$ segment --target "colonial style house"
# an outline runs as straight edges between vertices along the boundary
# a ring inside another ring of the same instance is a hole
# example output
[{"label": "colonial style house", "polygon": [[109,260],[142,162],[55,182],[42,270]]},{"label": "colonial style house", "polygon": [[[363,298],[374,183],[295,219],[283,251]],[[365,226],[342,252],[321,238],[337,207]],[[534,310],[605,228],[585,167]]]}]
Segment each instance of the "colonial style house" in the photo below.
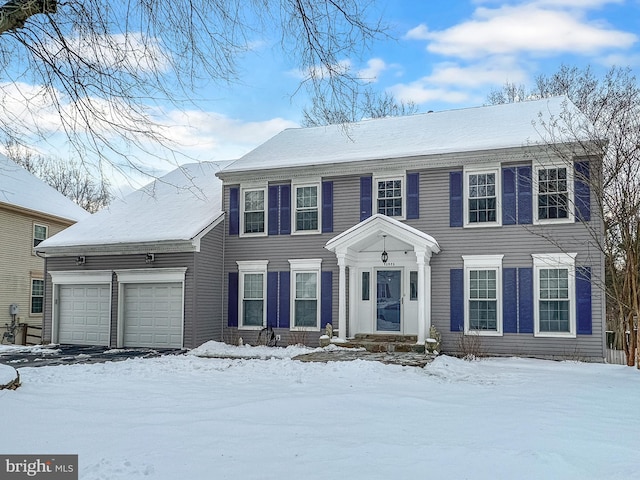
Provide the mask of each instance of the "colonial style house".
[{"label": "colonial style house", "polygon": [[[210,331],[213,339],[255,339],[262,329],[269,328],[285,343],[302,342],[315,345],[329,322],[342,340],[363,334],[409,336],[423,345],[433,325],[442,336],[444,352],[456,353],[468,338],[481,343],[483,353],[603,359],[603,256],[597,243],[604,230],[591,184],[597,177],[600,151],[585,138],[563,138],[561,131],[547,132],[565,120],[586,121],[571,103],[561,98],[364,121],[352,125],[288,129],[216,173],[221,182],[220,241],[212,251],[200,250],[201,258],[218,258],[223,287],[209,318],[221,326]],[[54,287],[62,274],[77,282],[78,269],[55,258],[47,259]],[[182,346],[195,345],[188,333],[200,323],[184,308]],[[122,335],[113,335],[127,322],[111,315],[111,344],[123,346]],[[121,280],[104,281],[112,289],[112,309],[122,310],[126,300],[115,301]],[[102,264],[102,269],[119,277],[125,258],[120,264]],[[85,256],[89,266],[89,250],[75,249],[72,254]],[[188,276],[199,260],[183,266]],[[212,300],[197,294],[195,304]],[[55,253],[47,247],[43,251],[49,256]],[[59,313],[59,325],[66,321]]]},{"label": "colonial style house", "polygon": [[[24,328],[12,329],[10,325],[28,325],[37,328],[30,332],[36,334],[42,325],[44,285],[44,260],[36,255],[35,247],[50,236],[59,232],[80,220],[89,216],[87,212],[60,193],[3,155],[0,155],[0,325],[3,333],[0,337],[5,343],[9,340],[22,343],[26,341]],[[34,343],[39,340],[33,337]]]}]

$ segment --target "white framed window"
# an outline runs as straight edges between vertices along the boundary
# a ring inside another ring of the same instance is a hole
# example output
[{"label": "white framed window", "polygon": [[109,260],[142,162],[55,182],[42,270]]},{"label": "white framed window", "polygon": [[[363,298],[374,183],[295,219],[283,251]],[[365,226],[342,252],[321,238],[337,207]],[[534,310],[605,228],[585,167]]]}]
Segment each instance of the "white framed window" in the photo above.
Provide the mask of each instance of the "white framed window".
[{"label": "white framed window", "polygon": [[541,337],[576,337],[575,266],[576,253],[558,253],[556,254],[533,254],[534,274],[534,335]]},{"label": "white framed window", "polygon": [[320,212],[321,198],[321,193],[320,182],[296,184],[292,185],[293,202],[292,215],[293,233],[319,233],[321,230],[321,216]]},{"label": "white framed window", "polygon": [[574,178],[572,166],[559,162],[557,164],[543,163],[534,165],[533,178],[533,198],[534,222],[539,224],[560,223],[569,223],[574,222],[574,207],[573,203],[574,191]]},{"label": "white framed window", "polygon": [[465,274],[464,278],[465,294],[465,334],[474,334],[492,336],[501,336],[503,332],[502,305],[502,263],[503,255],[475,255],[473,256],[463,256]]},{"label": "white framed window", "polygon": [[268,260],[262,261],[237,261],[239,273],[239,328],[251,330],[251,329],[260,330],[266,326],[266,276]]},{"label": "white framed window", "polygon": [[241,189],[241,200],[240,231],[242,236],[259,236],[266,235],[267,187],[261,187],[259,188],[245,188]]},{"label": "white framed window", "polygon": [[376,176],[373,180],[373,186],[374,190],[373,195],[374,200],[373,211],[376,213],[399,219],[404,219],[406,210],[406,195],[405,190],[406,180],[406,176],[404,175],[382,176]]},{"label": "white framed window", "polygon": [[289,260],[291,273],[291,330],[303,331],[307,330],[314,331],[319,331],[320,327],[320,301],[321,259]]},{"label": "white framed window", "polygon": [[44,279],[31,279],[31,290],[30,313],[33,315],[40,315],[43,313],[44,299]]},{"label": "white framed window", "polygon": [[489,168],[464,170],[464,223],[465,227],[497,226],[501,226],[501,211],[499,199],[501,198],[501,193],[500,170],[499,166],[493,166]]},{"label": "white framed window", "polygon": [[42,242],[48,238],[48,226],[39,224],[33,224],[33,241],[32,245],[34,248]]}]

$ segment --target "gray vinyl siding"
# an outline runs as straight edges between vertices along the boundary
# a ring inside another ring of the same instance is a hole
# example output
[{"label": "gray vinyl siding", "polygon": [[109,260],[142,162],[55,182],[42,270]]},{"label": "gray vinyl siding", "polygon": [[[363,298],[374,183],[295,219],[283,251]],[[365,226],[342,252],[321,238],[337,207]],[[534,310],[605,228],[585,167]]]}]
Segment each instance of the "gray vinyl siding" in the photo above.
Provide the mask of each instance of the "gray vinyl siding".
[{"label": "gray vinyl siding", "polygon": [[[410,225],[434,237],[442,250],[431,259],[432,273],[432,322],[443,336],[443,352],[457,353],[461,332],[450,332],[450,268],[463,268],[462,255],[504,254],[503,268],[533,268],[532,253],[577,252],[576,266],[590,266],[592,273],[592,335],[578,335],[576,339],[560,338],[534,338],[533,334],[506,334],[501,337],[480,337],[482,351],[487,354],[575,358],[601,360],[604,356],[603,327],[604,296],[602,292],[604,264],[600,249],[593,240],[593,230],[598,236],[602,231],[602,224],[597,218],[597,206],[595,196],[591,194],[592,221],[586,226],[580,223],[548,226],[526,225],[515,225],[487,228],[450,228],[449,223],[449,173],[451,168],[420,170],[420,219],[405,221]],[[328,240],[360,222],[360,175],[326,178],[322,180],[333,180],[334,232],[325,234],[309,235],[280,235],[255,238],[243,238],[229,235],[225,229],[225,266],[224,339],[229,342],[236,342],[238,334],[251,344],[258,332],[242,331],[227,327],[227,292],[228,272],[237,271],[236,260],[269,260],[268,271],[289,271],[288,258],[322,258],[322,270],[333,271],[333,327],[338,329],[338,268],[335,256],[323,247]],[[280,329],[275,332],[282,335],[282,344],[287,344],[295,333]],[[229,186],[224,187],[225,212],[229,210]],[[315,345],[319,335],[309,332],[307,344]]]},{"label": "gray vinyl siding", "polygon": [[187,287],[184,297],[190,299],[197,321],[189,323],[189,330],[185,325],[185,346],[190,349],[210,340],[222,341],[223,295],[223,245],[225,224],[221,223],[202,238],[200,252],[195,253],[194,272],[195,282]]},{"label": "gray vinyl siding", "polygon": [[[45,300],[43,330],[43,343],[50,343],[51,339],[52,315],[52,297],[51,278],[47,273],[54,271],[73,271],[116,270],[156,268],[186,267],[185,286],[185,307],[184,316],[185,330],[184,339],[186,348],[192,341],[187,334],[193,330],[192,324],[195,320],[194,302],[188,300],[187,295],[195,290],[194,285],[194,252],[179,253],[155,254],[155,260],[151,266],[145,262],[145,254],[130,255],[87,256],[85,265],[78,266],[75,262],[75,257],[51,257],[47,259],[46,264],[47,272],[45,284]],[[110,347],[115,347],[117,343],[118,287],[117,279],[114,272],[112,280]]]}]

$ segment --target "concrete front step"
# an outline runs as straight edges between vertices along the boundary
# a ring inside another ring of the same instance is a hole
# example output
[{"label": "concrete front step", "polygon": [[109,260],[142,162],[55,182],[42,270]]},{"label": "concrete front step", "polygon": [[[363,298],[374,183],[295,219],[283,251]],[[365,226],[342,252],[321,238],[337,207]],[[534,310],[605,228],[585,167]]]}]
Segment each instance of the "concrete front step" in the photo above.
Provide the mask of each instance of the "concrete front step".
[{"label": "concrete front step", "polygon": [[419,353],[424,353],[425,349],[424,345],[416,344],[417,337],[412,335],[406,336],[399,335],[375,334],[359,334],[345,344],[341,344],[341,346],[355,348],[364,348],[366,351],[374,353],[404,353],[408,352]]}]

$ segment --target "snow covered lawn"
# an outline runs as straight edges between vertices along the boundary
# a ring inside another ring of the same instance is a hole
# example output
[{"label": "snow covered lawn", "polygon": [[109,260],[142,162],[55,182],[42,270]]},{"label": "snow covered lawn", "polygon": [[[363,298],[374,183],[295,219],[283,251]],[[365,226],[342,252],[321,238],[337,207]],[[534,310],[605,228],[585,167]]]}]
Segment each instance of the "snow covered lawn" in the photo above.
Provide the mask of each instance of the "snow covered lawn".
[{"label": "snow covered lawn", "polygon": [[408,479],[412,478],[483,479],[605,479],[638,478],[637,439],[640,423],[637,404],[640,397],[640,373],[628,367],[519,359],[492,359],[470,362],[442,356],[424,369],[384,365],[370,361],[303,363],[285,357],[265,360],[205,358],[185,355],[95,364],[20,369],[23,386],[15,391],[0,391],[0,403],[3,413],[0,453],[45,454],[79,453],[80,479],[336,479]]}]

